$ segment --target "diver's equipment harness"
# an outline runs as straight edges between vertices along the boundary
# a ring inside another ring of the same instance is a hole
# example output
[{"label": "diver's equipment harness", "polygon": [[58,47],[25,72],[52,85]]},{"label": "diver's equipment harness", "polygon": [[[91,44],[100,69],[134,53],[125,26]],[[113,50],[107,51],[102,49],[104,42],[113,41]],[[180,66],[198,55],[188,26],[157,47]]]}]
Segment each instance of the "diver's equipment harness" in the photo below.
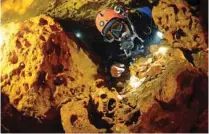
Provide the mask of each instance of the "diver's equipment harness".
[{"label": "diver's equipment harness", "polygon": [[[125,9],[121,6],[120,5],[116,5],[115,7],[114,5],[114,11],[117,13],[119,13],[124,16],[127,21],[128,22],[131,29],[132,35],[128,37],[124,37],[126,38],[120,41],[122,42],[118,45],[120,45],[120,49],[124,51],[125,55],[127,58],[132,56],[132,51],[131,51],[134,47],[135,43],[134,45],[134,40],[137,39],[142,43],[144,43],[144,40],[138,36],[138,34],[136,32],[133,24],[128,16],[128,14],[127,14]],[[139,45],[140,49],[144,49],[144,45],[142,44]]]}]

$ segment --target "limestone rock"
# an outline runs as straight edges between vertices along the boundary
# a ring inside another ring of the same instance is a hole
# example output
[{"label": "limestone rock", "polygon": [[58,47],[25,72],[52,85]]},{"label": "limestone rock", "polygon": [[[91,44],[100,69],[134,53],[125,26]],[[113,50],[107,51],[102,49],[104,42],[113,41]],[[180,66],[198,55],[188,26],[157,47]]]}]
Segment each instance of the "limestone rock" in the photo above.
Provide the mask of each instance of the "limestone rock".
[{"label": "limestone rock", "polygon": [[193,60],[193,61],[195,65],[196,66],[200,68],[201,68],[201,70],[205,72],[207,75],[208,71],[208,51],[200,51],[196,53],[194,53],[192,54]]},{"label": "limestone rock", "polygon": [[91,85],[91,89],[89,92],[89,98],[82,98],[78,100],[73,99],[69,102],[67,104],[63,104],[63,105],[61,109],[61,115],[63,128],[65,129],[65,132],[105,132],[114,131],[114,128],[112,128],[115,123],[115,117],[117,116],[118,112],[118,108],[119,100],[117,97],[118,93],[114,90],[110,90],[104,85],[104,81],[100,79],[99,79],[95,81],[95,83]]},{"label": "limestone rock", "polygon": [[[24,14],[29,6],[31,5],[34,0],[30,0],[26,1],[20,0],[15,1],[9,0],[2,0],[2,14],[6,13],[4,12],[10,12],[8,11],[13,12],[17,12],[19,14]],[[25,2],[24,3],[24,4],[21,3]]]},{"label": "limestone rock", "polygon": [[[2,54],[1,57],[1,91],[9,96],[10,103],[16,108],[26,114],[34,117],[43,118],[53,118],[53,111],[51,114],[51,109],[58,107],[72,97],[78,97],[82,94],[85,98],[85,92],[88,92],[88,85],[87,80],[90,84],[94,79],[94,77],[97,73],[97,67],[89,58],[87,54],[77,48],[76,44],[66,36],[61,27],[49,17],[42,15],[43,16],[36,17],[26,21],[21,24],[18,32],[11,37],[9,42],[1,47]],[[79,61],[82,57],[83,62]]]},{"label": "limestone rock", "polygon": [[143,115],[138,123],[140,124],[141,128],[137,129],[136,127],[131,131],[140,132],[203,132],[207,132],[206,127],[207,113],[206,115],[208,102],[207,101],[207,76],[199,71],[194,69],[195,70],[186,70],[179,75],[176,80],[178,84],[175,95],[170,102],[160,101],[156,104],[151,107],[148,112]]},{"label": "limestone rock", "polygon": [[48,6],[49,8],[49,3],[55,0],[43,0],[45,1],[39,0],[6,0],[2,0],[1,3],[1,14],[0,16],[1,20],[1,24],[7,24],[13,22],[22,22],[33,17],[43,14],[43,13]]},{"label": "limestone rock", "polygon": [[69,102],[62,107],[61,110],[62,124],[66,133],[76,133],[89,132],[87,133],[94,132],[98,132],[98,129],[96,128],[90,123],[88,115],[87,107],[88,101],[84,101],[82,100],[80,101],[75,101]]},{"label": "limestone rock", "polygon": [[[50,16],[55,18],[64,19],[69,18],[73,20],[94,20],[99,10],[101,10],[107,8],[113,7],[113,5],[118,3],[121,0],[79,0],[81,1],[75,0],[66,0],[62,1],[60,0],[56,0],[55,2],[51,4],[51,6],[47,9],[46,14]],[[132,0],[127,0],[123,3],[127,4]]]},{"label": "limestone rock", "polygon": [[[186,3],[172,0],[161,0],[157,6],[153,8],[153,17],[160,30],[164,32],[164,38],[168,40],[158,45],[151,46],[149,55],[143,57],[139,57],[130,67],[130,77],[126,82],[117,84],[120,89],[108,88],[106,82],[102,78],[98,80],[97,66],[89,57],[87,52],[77,46],[72,39],[69,38],[60,26],[51,18],[44,15],[30,19],[22,23],[15,27],[14,34],[8,33],[12,36],[1,48],[0,62],[1,66],[1,93],[9,99],[3,102],[2,110],[4,124],[8,120],[14,124],[10,127],[21,128],[29,132],[48,132],[52,130],[50,124],[47,128],[46,124],[54,121],[60,125],[64,130],[59,131],[72,132],[157,132],[207,132],[208,100],[208,78],[207,74],[208,52],[204,50],[207,48],[204,35],[198,18],[193,15],[189,7]],[[95,0],[84,0],[80,1],[72,0],[56,0],[48,10],[47,14],[56,18],[66,19],[71,18],[73,21],[84,20],[93,20],[99,10],[111,6],[119,1],[127,3],[130,1],[118,0],[109,1]],[[34,121],[31,125],[33,129],[27,128],[28,119],[25,122],[26,116]],[[191,62],[183,50],[190,51]],[[23,7],[25,12],[31,1]],[[37,123],[37,118],[39,122],[37,126],[33,125]],[[7,131],[6,126],[3,130]],[[53,132],[58,131],[54,129]]]},{"label": "limestone rock", "polygon": [[[135,77],[136,80],[130,79],[129,84],[130,93],[127,94],[129,99],[128,98],[129,102],[133,106],[137,106],[140,110],[142,112],[146,112],[152,104],[156,102],[153,100],[157,97],[165,101],[165,102],[169,102],[171,100],[174,95],[176,91],[177,84],[175,80],[179,73],[180,73],[186,69],[193,68],[193,67],[185,58],[183,54],[179,49],[175,49],[171,48],[168,46],[159,46],[158,49],[149,56],[146,58],[141,58],[137,60],[135,64],[134,64],[130,67],[131,77]],[[138,85],[133,87],[132,83],[138,83]],[[144,67],[148,68],[147,69],[142,71],[141,68]],[[161,96],[157,96],[157,94],[159,95]]]},{"label": "limestone rock", "polygon": [[153,14],[153,18],[159,29],[164,32],[164,38],[168,40],[169,44],[173,47],[182,48],[190,50],[203,49],[203,50],[207,48],[206,38],[205,37],[203,29],[200,23],[200,19],[194,15],[191,11],[189,6],[185,1],[165,0],[160,0],[159,4],[153,8],[152,12]]},{"label": "limestone rock", "polygon": [[[199,124],[198,119],[204,110],[207,110],[207,76],[196,68],[189,62],[187,60],[180,49],[169,48],[169,45],[161,44],[153,53],[145,58],[139,58],[130,68],[131,73],[131,77],[135,77],[135,81],[132,79],[130,79],[129,84],[130,87],[125,87],[131,92],[125,93],[126,99],[125,104],[129,105],[135,109],[140,111],[140,117],[137,117],[134,123],[128,126],[130,132],[188,132],[192,130],[192,128]],[[146,65],[147,70],[142,70],[140,69]],[[127,120],[131,120],[130,116]],[[130,84],[135,82],[135,85]]]}]

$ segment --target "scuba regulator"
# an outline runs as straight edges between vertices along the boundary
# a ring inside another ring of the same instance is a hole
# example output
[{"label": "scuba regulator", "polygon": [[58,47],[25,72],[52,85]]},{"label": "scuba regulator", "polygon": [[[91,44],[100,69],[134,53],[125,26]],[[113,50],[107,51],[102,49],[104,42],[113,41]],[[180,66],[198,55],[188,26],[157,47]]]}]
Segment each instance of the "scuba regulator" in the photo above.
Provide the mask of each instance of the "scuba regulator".
[{"label": "scuba regulator", "polygon": [[138,42],[142,42],[139,45],[139,49],[143,49],[144,47],[142,43],[144,43],[144,40],[137,35],[139,34],[137,34],[133,25],[133,24],[128,16],[128,12],[127,14],[126,9],[119,5],[115,5],[117,6],[114,6],[114,11],[119,14],[123,15],[125,19],[128,23],[129,27],[131,31],[131,34],[126,36],[122,38],[121,38],[120,42],[122,42],[118,45],[120,45],[120,49],[123,50],[126,56],[126,57],[130,57],[132,55],[132,51],[131,50],[135,47],[134,40],[136,40],[136,39],[140,41]]}]

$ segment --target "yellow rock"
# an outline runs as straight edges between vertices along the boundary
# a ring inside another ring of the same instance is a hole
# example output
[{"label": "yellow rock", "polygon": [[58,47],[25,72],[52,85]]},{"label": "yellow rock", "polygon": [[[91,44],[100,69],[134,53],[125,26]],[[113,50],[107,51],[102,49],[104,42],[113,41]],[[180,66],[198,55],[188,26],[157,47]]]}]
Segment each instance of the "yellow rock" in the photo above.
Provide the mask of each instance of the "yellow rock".
[{"label": "yellow rock", "polygon": [[24,14],[27,9],[32,3],[34,0],[14,0],[16,1],[12,0],[2,0],[2,8],[1,6],[2,10],[2,14],[9,11],[12,12],[10,11],[17,12],[19,14]]},{"label": "yellow rock", "polygon": [[62,124],[66,133],[94,133],[99,132],[97,128],[96,128],[91,124],[89,120],[87,108],[87,103],[89,102],[82,101],[78,101],[76,102],[69,102],[66,104],[61,108],[61,112]]},{"label": "yellow rock", "polygon": [[[73,20],[94,20],[97,14],[100,10],[113,7],[113,5],[117,4],[118,2],[118,0],[78,0],[66,0],[68,1],[58,2],[54,2],[47,10],[46,14],[52,17],[63,19],[69,18]],[[128,4],[132,0],[127,0],[123,3]]]},{"label": "yellow rock", "polygon": [[91,61],[86,53],[84,53],[82,49],[78,49],[76,44],[66,36],[61,27],[51,18],[44,15],[33,18],[22,23],[16,34],[12,35],[7,43],[3,44],[1,47],[2,54],[0,63],[1,65],[1,92],[9,96],[10,102],[17,109],[31,116],[47,118],[47,115],[52,115],[49,112],[51,108],[55,108],[70,98],[75,96],[79,97],[82,91],[84,96],[88,96],[89,84],[93,83],[95,79],[94,77],[97,73],[97,66]]},{"label": "yellow rock", "polygon": [[153,18],[156,24],[160,30],[164,32],[164,37],[169,43],[172,47],[188,49],[188,50],[192,50],[199,49],[203,50],[208,47],[207,46],[206,38],[204,34],[205,31],[203,29],[200,22],[200,19],[192,14],[189,6],[186,1],[182,0],[183,1],[176,2],[176,0],[170,0],[164,1],[166,0],[161,0],[158,5],[155,6],[152,11]]}]

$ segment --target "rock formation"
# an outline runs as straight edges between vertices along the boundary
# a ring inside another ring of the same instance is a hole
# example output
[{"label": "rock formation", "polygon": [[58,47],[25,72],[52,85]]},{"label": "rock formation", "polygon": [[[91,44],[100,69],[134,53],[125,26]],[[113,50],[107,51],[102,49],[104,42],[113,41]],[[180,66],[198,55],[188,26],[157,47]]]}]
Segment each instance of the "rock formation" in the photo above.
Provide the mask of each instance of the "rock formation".
[{"label": "rock formation", "polygon": [[[56,1],[53,3],[51,3],[51,6],[46,10],[46,14],[52,17],[62,19],[66,19],[79,20],[93,20],[98,12],[99,10],[104,9],[108,7],[113,7],[113,5],[119,3],[120,1],[121,0],[106,0],[108,1],[100,0],[79,0],[81,1],[75,0],[69,0],[67,1]],[[125,4],[130,4],[128,3],[132,0],[126,0],[121,2],[123,2]]]},{"label": "rock formation", "polygon": [[[74,42],[68,38],[59,25],[50,18],[43,15],[42,16],[30,19],[21,24],[19,31],[15,35],[10,38],[10,42],[8,44],[4,44],[1,49],[2,50],[1,65],[2,65],[1,72],[1,84],[2,92],[9,96],[9,100],[14,107],[28,115],[40,118],[49,118],[51,109],[56,108],[73,96],[79,97],[81,95],[86,96],[81,92],[88,92],[88,85],[87,80],[90,84],[94,81],[94,77],[97,73],[96,71],[97,67],[82,50],[78,48]],[[80,61],[80,57],[82,57],[83,62]]]},{"label": "rock formation", "polygon": [[194,12],[191,12],[189,5],[184,1],[180,1],[170,0],[169,1],[165,0],[161,0],[158,5],[154,7],[152,12],[153,14],[153,18],[155,22],[161,31],[165,32],[164,37],[168,40],[170,45],[172,45],[172,47],[182,48],[190,50],[205,49],[207,48],[206,38],[204,34],[204,32],[200,23],[200,19],[196,16]]},{"label": "rock formation", "polygon": [[131,71],[133,76],[136,77],[139,87],[131,88],[132,91],[126,94],[128,99],[127,104],[140,110],[141,116],[136,124],[130,127],[131,131],[138,132],[191,132],[194,128],[196,124],[202,124],[197,122],[197,120],[201,115],[205,111],[207,111],[207,92],[208,94],[207,85],[207,75],[187,61],[182,52],[178,49],[171,48],[167,48],[164,46],[160,46],[157,51],[153,52],[153,56],[147,59],[142,58],[137,61],[135,65],[131,66]]},{"label": "rock formation", "polygon": [[[207,40],[201,27],[199,19],[191,11],[189,5],[185,2],[161,0],[157,6],[153,8],[153,15],[155,23],[164,34],[164,41],[159,45],[153,45],[149,48],[150,53],[143,57],[138,57],[133,64],[129,67],[130,73],[130,77],[124,82],[118,82],[116,87],[110,88],[103,76],[105,74],[99,74],[97,63],[92,61],[89,53],[73,41],[73,38],[64,32],[63,28],[49,16],[42,15],[30,19],[18,24],[12,24],[13,30],[13,34],[9,33],[10,37],[1,47],[0,61],[1,67],[1,82],[0,82],[2,97],[2,127],[5,132],[65,132],[69,133],[76,132],[155,132],[208,132],[208,61]],[[48,10],[48,15],[57,18],[69,18],[73,20],[92,20],[95,16],[98,10],[110,6],[119,1],[110,1],[84,0],[80,1],[72,0],[67,1],[55,1],[52,6]],[[123,1],[126,5],[130,1]]]}]

